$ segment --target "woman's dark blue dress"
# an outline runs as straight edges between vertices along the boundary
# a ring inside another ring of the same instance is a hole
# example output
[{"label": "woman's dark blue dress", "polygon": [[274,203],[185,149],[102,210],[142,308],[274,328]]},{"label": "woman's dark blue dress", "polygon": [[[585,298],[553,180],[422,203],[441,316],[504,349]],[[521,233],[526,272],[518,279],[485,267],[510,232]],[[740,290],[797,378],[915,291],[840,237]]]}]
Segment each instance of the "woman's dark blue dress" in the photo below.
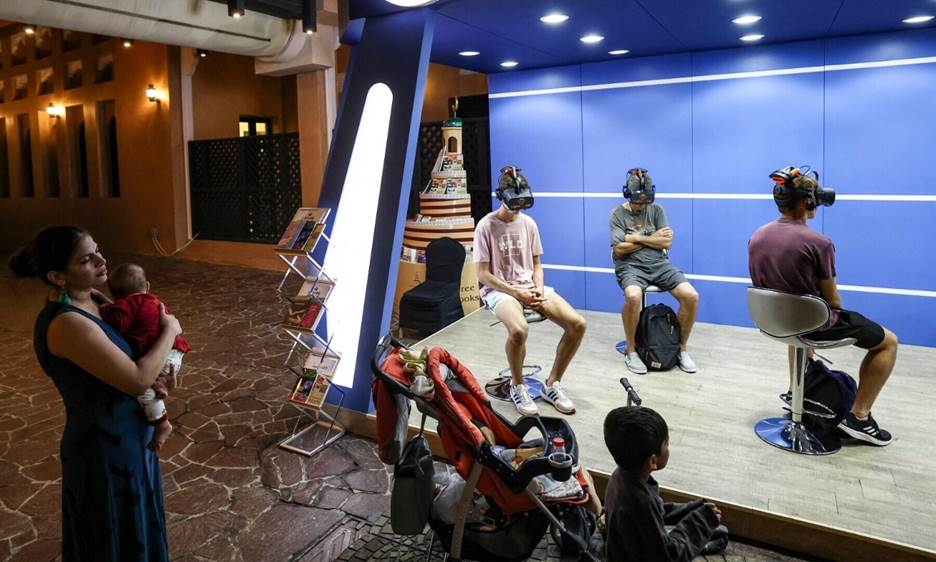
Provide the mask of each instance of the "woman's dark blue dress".
[{"label": "woman's dark blue dress", "polygon": [[136,399],[104,383],[68,360],[54,356],[48,350],[46,337],[49,324],[59,314],[66,311],[77,312],[95,322],[115,345],[132,357],[131,349],[121,335],[100,319],[74,306],[50,301],[36,319],[34,345],[40,366],[52,378],[62,397],[66,408],[66,422],[60,448],[62,471],[62,545],[64,562],[161,562],[169,560],[160,469],[157,454],[147,449],[153,431]]}]

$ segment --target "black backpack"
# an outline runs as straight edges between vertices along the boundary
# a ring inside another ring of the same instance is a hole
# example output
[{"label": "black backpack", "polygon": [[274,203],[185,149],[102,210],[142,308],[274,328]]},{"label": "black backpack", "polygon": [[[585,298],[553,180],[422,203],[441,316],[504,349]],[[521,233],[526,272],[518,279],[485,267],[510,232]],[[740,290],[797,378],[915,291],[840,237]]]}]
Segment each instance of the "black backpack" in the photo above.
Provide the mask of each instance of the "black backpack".
[{"label": "black backpack", "polygon": [[[838,425],[852,407],[857,391],[857,383],[851,376],[842,371],[832,370],[821,361],[810,359],[807,365],[804,380],[803,424],[811,431],[814,436],[826,445],[835,445],[839,437],[836,431]],[[815,412],[819,415],[814,415],[808,412]]]},{"label": "black backpack", "polygon": [[680,352],[680,340],[681,332],[676,315],[670,307],[664,304],[654,304],[644,308],[641,312],[636,334],[635,345],[637,353],[648,369],[665,371],[677,366]]}]

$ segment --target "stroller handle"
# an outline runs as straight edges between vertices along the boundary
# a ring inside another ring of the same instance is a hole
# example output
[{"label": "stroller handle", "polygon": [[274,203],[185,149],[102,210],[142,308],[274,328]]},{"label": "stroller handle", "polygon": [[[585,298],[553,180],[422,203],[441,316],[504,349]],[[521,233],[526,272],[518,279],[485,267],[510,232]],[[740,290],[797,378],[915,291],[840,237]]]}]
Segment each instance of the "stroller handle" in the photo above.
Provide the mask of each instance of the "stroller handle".
[{"label": "stroller handle", "polygon": [[388,333],[381,338],[376,346],[374,354],[371,361],[371,369],[374,376],[385,384],[393,394],[399,393],[405,395],[408,399],[412,399],[416,396],[407,387],[386,374],[382,370],[380,366],[389,350],[393,348],[407,348],[404,344]]},{"label": "stroller handle", "polygon": [[642,401],[639,395],[636,391],[632,386],[626,377],[622,377],[619,381],[625,390],[627,394],[627,406],[633,405],[640,406]]}]

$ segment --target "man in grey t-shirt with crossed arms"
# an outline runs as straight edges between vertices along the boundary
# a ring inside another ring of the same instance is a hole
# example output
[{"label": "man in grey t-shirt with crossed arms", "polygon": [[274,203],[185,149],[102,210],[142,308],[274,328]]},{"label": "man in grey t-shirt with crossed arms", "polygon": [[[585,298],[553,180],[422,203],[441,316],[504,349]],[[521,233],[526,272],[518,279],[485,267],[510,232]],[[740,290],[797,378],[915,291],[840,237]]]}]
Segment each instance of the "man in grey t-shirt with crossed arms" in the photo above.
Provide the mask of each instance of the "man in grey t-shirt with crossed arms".
[{"label": "man in grey t-shirt with crossed arms", "polygon": [[694,373],[698,368],[685,348],[696,317],[699,295],[680,270],[670,263],[665,251],[672,246],[673,232],[669,227],[663,208],[654,202],[655,186],[644,168],[634,168],[628,171],[628,178],[623,190],[627,202],[615,208],[610,217],[610,234],[613,260],[618,283],[625,294],[625,303],[621,311],[626,337],[625,363],[628,369],[637,374],[646,374],[647,368],[635,350],[635,338],[641,310],[643,293],[650,284],[670,292],[679,303],[677,318],[681,329],[679,366],[684,372]]}]

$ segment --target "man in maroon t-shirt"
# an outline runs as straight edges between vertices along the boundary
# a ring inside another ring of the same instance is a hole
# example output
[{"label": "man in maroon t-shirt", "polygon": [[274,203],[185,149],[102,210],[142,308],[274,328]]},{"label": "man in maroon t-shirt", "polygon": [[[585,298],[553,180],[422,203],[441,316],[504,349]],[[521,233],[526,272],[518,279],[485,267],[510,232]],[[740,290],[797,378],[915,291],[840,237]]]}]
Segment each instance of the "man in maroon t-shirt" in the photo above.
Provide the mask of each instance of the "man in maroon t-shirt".
[{"label": "man in maroon t-shirt", "polygon": [[[871,415],[871,407],[893,369],[898,346],[895,334],[856,312],[843,309],[835,278],[835,249],[831,240],[806,225],[807,220],[815,217],[820,188],[816,179],[800,173],[795,167],[782,170],[788,178],[775,189],[774,195],[781,217],[760,227],[749,240],[749,271],[754,286],[801,294],[810,294],[823,298],[832,309],[828,327],[809,333],[809,338],[820,341],[856,338],[855,345],[869,351],[860,366],[858,392],[851,411],[839,425],[839,429],[850,436],[880,446],[890,444],[891,434],[880,428]],[[791,366],[793,354],[791,346],[790,351]]]}]

